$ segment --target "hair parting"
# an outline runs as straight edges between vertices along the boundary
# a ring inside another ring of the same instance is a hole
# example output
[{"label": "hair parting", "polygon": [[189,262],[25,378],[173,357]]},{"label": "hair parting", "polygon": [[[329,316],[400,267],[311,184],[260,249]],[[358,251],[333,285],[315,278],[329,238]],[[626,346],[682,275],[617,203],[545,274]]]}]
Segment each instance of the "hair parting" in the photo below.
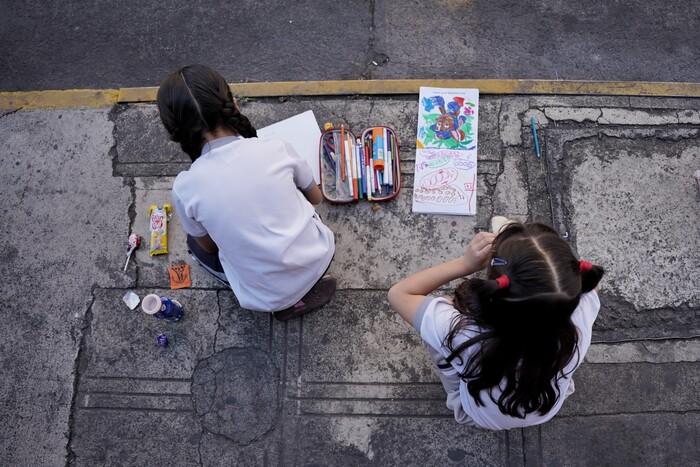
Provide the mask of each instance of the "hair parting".
[{"label": "hair parting", "polygon": [[177,141],[194,162],[200,155],[205,142],[205,131],[210,133],[220,129],[225,129],[246,138],[256,137],[257,133],[248,118],[241,113],[234,102],[233,96],[228,85],[223,77],[213,69],[202,65],[189,65],[168,75],[160,86],[157,96],[157,103],[162,123],[173,141]]}]

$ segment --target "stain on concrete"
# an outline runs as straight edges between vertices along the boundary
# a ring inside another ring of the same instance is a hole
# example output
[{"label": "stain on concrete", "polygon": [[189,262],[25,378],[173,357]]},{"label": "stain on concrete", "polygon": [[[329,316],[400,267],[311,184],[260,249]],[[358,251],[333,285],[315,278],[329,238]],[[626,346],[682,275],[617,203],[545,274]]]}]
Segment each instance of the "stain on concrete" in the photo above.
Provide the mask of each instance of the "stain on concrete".
[{"label": "stain on concrete", "polygon": [[274,427],[279,412],[278,401],[279,371],[273,364],[268,354],[258,349],[246,348],[230,348],[198,362],[192,378],[192,396],[195,410],[203,426],[207,431],[230,439],[240,444],[247,444],[263,436]]}]

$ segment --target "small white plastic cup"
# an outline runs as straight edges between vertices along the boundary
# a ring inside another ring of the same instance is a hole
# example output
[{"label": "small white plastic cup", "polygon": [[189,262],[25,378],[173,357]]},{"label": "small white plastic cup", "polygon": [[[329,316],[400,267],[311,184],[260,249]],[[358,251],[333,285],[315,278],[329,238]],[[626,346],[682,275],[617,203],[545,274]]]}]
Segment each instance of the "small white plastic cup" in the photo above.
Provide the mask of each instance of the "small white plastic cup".
[{"label": "small white plastic cup", "polygon": [[142,299],[142,309],[146,314],[153,315],[160,311],[162,307],[162,300],[158,295],[154,294],[149,294]]}]

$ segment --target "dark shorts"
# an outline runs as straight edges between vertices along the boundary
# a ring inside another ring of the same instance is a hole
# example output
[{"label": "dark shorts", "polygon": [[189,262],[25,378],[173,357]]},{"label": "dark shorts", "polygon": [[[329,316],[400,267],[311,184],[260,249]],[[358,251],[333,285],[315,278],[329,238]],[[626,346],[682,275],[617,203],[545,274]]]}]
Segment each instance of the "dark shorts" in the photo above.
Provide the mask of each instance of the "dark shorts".
[{"label": "dark shorts", "polygon": [[187,243],[188,251],[201,266],[225,285],[230,286],[219,258],[218,253],[210,253],[204,250],[196,241],[193,237],[188,234],[187,237]]}]

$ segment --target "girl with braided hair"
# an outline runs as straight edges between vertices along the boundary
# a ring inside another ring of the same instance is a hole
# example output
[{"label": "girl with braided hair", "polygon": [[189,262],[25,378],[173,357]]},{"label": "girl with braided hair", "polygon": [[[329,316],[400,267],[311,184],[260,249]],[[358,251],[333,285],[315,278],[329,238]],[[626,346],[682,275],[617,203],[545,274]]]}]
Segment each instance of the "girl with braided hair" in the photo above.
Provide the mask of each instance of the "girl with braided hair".
[{"label": "girl with braided hair", "polygon": [[[576,259],[569,245],[551,228],[542,224],[524,224],[515,222],[505,226],[498,235],[484,232],[475,235],[463,256],[412,275],[392,287],[389,292],[389,301],[394,310],[418,331],[434,363],[447,394],[446,404],[458,422],[495,430],[526,427],[546,422],[558,412],[565,398],[575,391],[572,375],[581,363],[590,345],[592,328],[600,307],[597,290],[604,271],[602,267]],[[486,268],[485,279],[475,278],[466,279],[458,285],[452,296],[434,297],[427,295],[453,280],[469,275]]]},{"label": "girl with braided hair", "polygon": [[336,279],[326,274],[335,251],[334,234],[322,223],[313,206],[321,202],[322,196],[311,169],[289,144],[280,140],[258,140],[255,128],[241,112],[224,78],[211,68],[200,65],[190,65],[174,72],[165,79],[158,91],[157,102],[162,122],[170,136],[193,161],[191,167],[177,176],[172,190],[173,202],[178,217],[187,235],[188,248],[194,259],[216,277],[231,287],[242,308],[273,313],[276,318],[286,321],[318,308],[329,302],[335,291]]}]

